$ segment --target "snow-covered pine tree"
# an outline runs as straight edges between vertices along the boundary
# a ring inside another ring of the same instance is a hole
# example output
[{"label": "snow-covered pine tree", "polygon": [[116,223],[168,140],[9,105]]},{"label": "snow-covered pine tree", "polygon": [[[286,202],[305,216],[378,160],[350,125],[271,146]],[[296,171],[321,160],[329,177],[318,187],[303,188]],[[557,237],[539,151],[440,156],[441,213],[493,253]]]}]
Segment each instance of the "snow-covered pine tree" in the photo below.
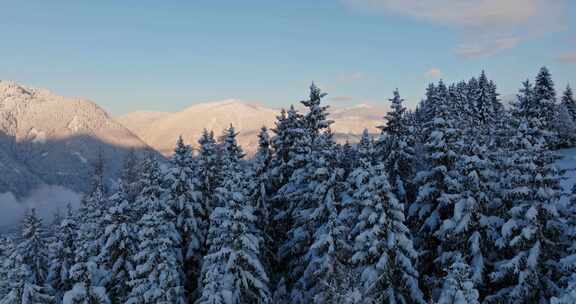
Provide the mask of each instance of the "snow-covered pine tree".
[{"label": "snow-covered pine tree", "polygon": [[47,282],[56,292],[56,298],[61,299],[64,292],[71,289],[73,285],[73,282],[69,273],[70,269],[75,263],[76,244],[77,242],[76,237],[78,226],[75,216],[73,213],[72,206],[68,203],[66,210],[66,214],[59,225],[55,238],[55,242],[51,245],[50,258],[50,267],[48,275]]},{"label": "snow-covered pine tree", "polygon": [[557,106],[557,114],[552,126],[555,131],[557,136],[556,143],[555,147],[560,148],[564,148],[573,147],[576,143],[576,121],[574,121],[566,104],[563,103]]},{"label": "snow-covered pine tree", "polygon": [[[242,149],[238,144],[235,137],[239,134],[235,130],[234,126],[231,124],[228,128],[224,130],[222,137],[221,135],[223,159],[224,165],[237,164],[245,155]],[[228,169],[224,167],[224,170]]]},{"label": "snow-covered pine tree", "polygon": [[531,85],[529,81],[524,82],[518,98],[518,104],[514,112],[516,117],[523,117],[527,120],[536,128],[540,129],[543,133],[548,147],[555,147],[557,144],[556,131],[554,128],[554,122],[557,114],[556,99],[556,95],[551,75],[546,67],[542,67],[536,77],[534,86]]},{"label": "snow-covered pine tree", "polygon": [[558,147],[571,147],[576,145],[576,102],[574,99],[572,91],[569,85],[565,90],[562,97],[561,102],[558,106],[557,116],[554,122],[554,128],[558,133],[559,140]]},{"label": "snow-covered pine tree", "polygon": [[422,293],[418,285],[418,272],[416,268],[416,261],[418,254],[413,246],[409,229],[405,226],[404,205],[397,200],[386,178],[385,169],[382,165],[370,166],[355,171],[355,189],[350,198],[353,204],[358,205],[361,209],[353,230],[354,242],[354,253],[351,260],[358,268],[360,272],[360,279],[358,284],[367,303],[425,303]]},{"label": "snow-covered pine tree", "polygon": [[357,146],[358,154],[357,164],[352,172],[347,176],[341,197],[342,207],[339,216],[340,220],[350,227],[349,235],[348,239],[353,241],[358,234],[360,230],[364,229],[364,225],[358,224],[358,218],[361,211],[362,207],[358,202],[357,198],[367,186],[367,185],[370,180],[370,169],[375,163],[373,155],[373,143],[369,137],[367,130],[365,129],[361,138],[360,142]]},{"label": "snow-covered pine tree", "polygon": [[271,139],[271,146],[273,153],[271,164],[271,176],[273,176],[272,184],[276,190],[283,186],[288,178],[287,174],[284,169],[288,162],[289,152],[293,142],[289,136],[289,128],[287,114],[286,110],[283,108],[278,116],[276,116],[275,127],[271,129],[274,135]]},{"label": "snow-covered pine tree", "polygon": [[452,264],[448,270],[445,279],[444,279],[442,291],[439,299],[437,303],[440,304],[479,304],[479,294],[475,287],[475,283],[471,276],[473,275],[469,265],[463,262],[457,261]]},{"label": "snow-covered pine tree", "polygon": [[384,118],[386,121],[386,125],[381,126],[377,127],[383,132],[387,134],[392,137],[400,137],[404,135],[408,132],[406,124],[404,120],[404,116],[406,109],[403,105],[404,99],[401,98],[398,89],[393,90],[393,97],[389,99],[391,106],[391,111],[387,112]]},{"label": "snow-covered pine tree", "polygon": [[474,105],[468,100],[469,94],[469,88],[468,83],[464,81],[460,81],[453,86],[450,94],[450,98],[454,100],[456,107],[453,111],[456,111],[458,115],[458,122],[463,125],[470,125],[471,123],[474,110],[472,107]]},{"label": "snow-covered pine tree", "polygon": [[86,262],[77,262],[70,270],[70,277],[76,282],[71,290],[67,291],[64,295],[62,304],[110,304],[112,303],[107,293],[106,288],[94,283],[95,276],[94,274],[98,273],[97,265],[92,261]]},{"label": "snow-covered pine tree", "polygon": [[55,242],[55,237],[59,228],[60,225],[64,217],[63,213],[61,208],[58,207],[53,213],[52,219],[50,223],[48,225],[46,234],[49,240],[50,245],[51,244]]},{"label": "snow-covered pine tree", "polygon": [[524,117],[536,117],[535,110],[534,99],[533,86],[529,79],[522,82],[522,86],[516,96],[516,102],[513,101],[511,111],[513,117],[518,120]]},{"label": "snow-covered pine tree", "polygon": [[496,83],[492,80],[490,80],[488,85],[489,89],[489,99],[493,113],[494,117],[491,119],[496,119],[497,122],[501,117],[500,116],[504,111],[505,113],[505,108],[501,101],[499,97],[499,93],[497,91],[497,87]]},{"label": "snow-covered pine tree", "polygon": [[568,85],[565,90],[563,94],[561,99],[561,103],[565,108],[568,112],[573,120],[576,121],[576,101],[574,98],[572,90],[570,86]]},{"label": "snow-covered pine tree", "polygon": [[453,113],[450,112],[450,106],[446,98],[445,87],[441,81],[432,98],[435,109],[431,110],[437,115],[425,126],[428,137],[425,143],[425,162],[427,167],[416,175],[414,181],[418,188],[418,192],[415,201],[409,206],[408,213],[410,222],[416,236],[415,240],[416,246],[421,253],[419,264],[420,274],[423,280],[421,286],[426,286],[430,292],[440,288],[442,269],[433,263],[440,254],[439,250],[440,241],[435,235],[443,220],[449,217],[451,213],[455,196],[458,190],[456,164],[459,154],[461,136],[460,131],[454,125]]},{"label": "snow-covered pine tree", "polygon": [[181,136],[177,142],[174,154],[171,159],[171,167],[164,178],[166,182],[167,200],[167,204],[171,209],[172,221],[174,222],[179,235],[182,262],[184,267],[184,272],[188,280],[185,283],[189,294],[193,297],[198,293],[197,279],[199,275],[202,257],[205,250],[205,244],[207,229],[207,207],[201,191],[202,187],[199,180],[194,176],[193,167],[192,149],[189,145],[185,145]]},{"label": "snow-covered pine tree", "polygon": [[274,134],[271,144],[273,151],[273,155],[269,171],[271,183],[270,218],[270,229],[268,235],[272,240],[274,253],[277,259],[270,272],[276,275],[271,282],[276,285],[276,292],[278,297],[289,298],[288,294],[279,295],[278,292],[284,290],[288,293],[292,282],[286,276],[289,270],[288,261],[289,254],[284,256],[280,249],[287,241],[289,231],[293,224],[293,219],[291,215],[292,202],[288,194],[297,189],[287,185],[295,170],[300,170],[305,163],[304,161],[310,152],[309,143],[302,115],[292,105],[286,113],[283,109],[277,119],[276,126],[272,130]]},{"label": "snow-covered pine tree", "polygon": [[106,196],[106,190],[103,178],[103,158],[100,156],[98,160],[94,165],[93,172],[91,179],[91,187],[89,192],[82,198],[80,207],[77,213],[77,222],[79,226],[77,238],[78,241],[75,254],[77,258],[77,262],[86,262],[95,258],[100,252],[100,238],[104,231],[104,227],[102,225],[102,221],[107,207]]},{"label": "snow-covered pine tree", "polygon": [[475,93],[475,99],[474,101],[475,105],[474,110],[475,117],[474,121],[484,128],[489,127],[494,125],[496,116],[497,115],[494,102],[494,97],[492,90],[493,89],[484,71],[482,71],[480,76],[478,79],[478,84],[477,89]]},{"label": "snow-covered pine tree", "polygon": [[322,92],[313,82],[310,87],[309,99],[300,102],[309,110],[303,117],[304,124],[308,130],[310,136],[313,142],[320,135],[322,131],[328,129],[333,122],[327,118],[328,116],[328,106],[321,106],[322,97],[323,99],[327,94]]},{"label": "snow-covered pine tree", "polygon": [[286,282],[292,294],[292,302],[307,302],[305,286],[302,281],[303,272],[307,267],[307,261],[306,257],[313,242],[314,232],[321,223],[309,221],[310,212],[317,209],[323,198],[318,197],[314,192],[318,183],[314,178],[318,169],[318,159],[331,160],[336,160],[335,146],[331,133],[327,130],[332,121],[327,119],[327,107],[321,105],[321,99],[324,95],[316,86],[311,86],[310,100],[301,102],[310,109],[301,119],[301,127],[294,130],[299,136],[295,138],[293,149],[289,159],[288,166],[294,170],[287,184],[280,188],[277,194],[278,200],[284,202],[286,211],[282,215],[289,228],[285,241],[280,247],[278,256],[287,269]]},{"label": "snow-covered pine tree", "polygon": [[418,120],[418,124],[422,126],[422,131],[420,135],[422,138],[426,138],[428,134],[427,135],[425,131],[424,125],[429,124],[433,118],[436,114],[436,105],[438,101],[436,97],[436,93],[437,89],[434,83],[430,83],[426,90],[425,98],[422,100],[416,110],[416,115]]},{"label": "snow-covered pine tree", "polygon": [[272,140],[272,147],[274,151],[271,167],[271,176],[273,184],[273,189],[276,191],[286,185],[297,165],[296,158],[300,158],[300,155],[305,153],[297,143],[301,140],[305,132],[305,128],[303,116],[292,105],[285,115],[283,109],[281,115],[277,117],[276,127],[272,130],[275,134]]},{"label": "snow-covered pine tree", "polygon": [[561,200],[562,204],[559,208],[560,215],[566,220],[561,228],[562,234],[562,240],[565,250],[561,259],[560,258],[560,263],[562,274],[560,281],[561,286],[563,287],[558,304],[570,303],[571,298],[573,303],[576,299],[576,185],[574,185],[568,200]]},{"label": "snow-covered pine tree", "polygon": [[271,141],[269,135],[268,130],[264,125],[260,130],[258,137],[258,148],[255,155],[252,160],[253,164],[253,171],[259,175],[267,171],[270,165],[271,159],[272,158]]},{"label": "snow-covered pine tree", "polygon": [[558,210],[558,201],[561,193],[560,182],[562,172],[554,166],[557,157],[545,148],[546,142],[542,131],[530,124],[530,121],[522,120],[518,125],[516,135],[509,141],[513,152],[508,161],[507,176],[501,181],[504,198],[503,210],[506,217],[501,229],[501,238],[496,241],[501,257],[495,264],[495,269],[489,277],[499,288],[496,292],[486,298],[487,303],[541,303],[560,293],[558,278],[562,272],[561,265],[557,262],[567,250],[562,241],[562,229],[566,220]]},{"label": "snow-covered pine tree", "polygon": [[391,102],[391,111],[387,113],[385,117],[387,125],[381,129],[387,135],[389,151],[384,163],[385,163],[386,173],[392,186],[392,190],[400,202],[405,205],[412,201],[415,195],[415,191],[413,186],[414,168],[414,140],[412,130],[406,119],[406,110],[403,105],[403,101],[397,89],[393,93],[394,97],[388,100]]},{"label": "snow-covered pine tree", "polygon": [[183,276],[181,263],[179,258],[180,254],[179,241],[180,237],[172,221],[173,216],[163,196],[162,179],[161,172],[157,161],[151,158],[143,160],[141,179],[139,183],[142,187],[136,199],[137,204],[144,207],[142,216],[139,221],[138,243],[138,250],[134,257],[136,268],[131,274],[132,279],[129,283],[132,289],[126,304],[138,304],[169,303],[182,304],[187,303],[184,292]]},{"label": "snow-covered pine tree", "polygon": [[472,77],[467,83],[466,89],[464,93],[465,94],[466,106],[467,111],[466,114],[468,117],[469,122],[473,122],[476,116],[475,111],[477,107],[477,103],[480,87],[479,81],[476,77]]},{"label": "snow-covered pine tree", "polygon": [[341,208],[340,197],[342,190],[343,169],[337,167],[335,163],[324,157],[320,157],[315,162],[316,171],[312,177],[314,186],[310,198],[314,203],[310,209],[301,210],[302,220],[309,222],[311,226],[312,242],[305,257],[303,276],[297,283],[297,287],[293,292],[293,303],[343,303],[352,287],[347,279],[351,276],[351,269],[347,264],[351,250],[347,238],[349,229],[341,219],[339,213]]},{"label": "snow-covered pine tree", "polygon": [[249,191],[245,174],[239,165],[239,150],[231,147],[236,145],[235,140],[235,133],[232,127],[226,133],[228,138],[223,141],[229,146],[224,145],[223,166],[223,184],[216,189],[217,207],[213,211],[210,217],[210,227],[207,241],[209,248],[208,252],[203,261],[202,272],[203,291],[201,296],[196,303],[201,304],[207,303],[211,304],[224,303],[228,304],[241,303],[270,303],[270,293],[268,285],[268,276],[261,261],[262,238],[256,224],[257,219],[254,213],[254,205],[249,201]]},{"label": "snow-covered pine tree", "polygon": [[248,177],[250,185],[250,201],[254,204],[255,210],[255,214],[258,218],[257,224],[264,240],[263,247],[263,261],[269,270],[275,259],[274,243],[269,233],[277,228],[270,225],[271,219],[271,206],[270,206],[272,187],[270,180],[270,166],[272,158],[272,151],[270,147],[270,140],[267,127],[262,127],[258,136],[258,148],[255,155],[251,161],[250,171]]},{"label": "snow-covered pine tree", "polygon": [[33,272],[32,268],[28,265],[26,263],[18,251],[15,251],[4,263],[9,270],[7,279],[9,291],[4,297],[0,299],[0,304],[27,304],[31,303],[38,304],[50,304],[54,303],[54,298],[49,293],[48,289],[44,287],[41,283],[36,283],[36,276]]},{"label": "snow-covered pine tree", "polygon": [[343,169],[345,177],[349,175],[355,168],[357,166],[358,156],[357,151],[347,138],[344,144],[338,145],[337,160],[337,166]]},{"label": "snow-covered pine tree", "polygon": [[362,133],[360,140],[356,147],[358,160],[354,167],[361,166],[368,164],[373,164],[375,160],[374,159],[374,149],[373,140],[370,135],[368,129],[365,128]]},{"label": "snow-covered pine tree", "polygon": [[441,241],[441,250],[442,254],[438,259],[439,267],[449,268],[456,261],[469,265],[471,274],[470,279],[478,286],[482,286],[487,281],[487,271],[493,256],[494,241],[498,236],[500,227],[504,221],[498,216],[499,196],[495,188],[499,177],[491,162],[487,157],[488,153],[487,148],[474,142],[470,142],[471,147],[466,149],[472,152],[461,156],[456,165],[458,171],[456,183],[458,187],[452,200],[454,204],[452,213],[443,221],[441,226],[434,235]]},{"label": "snow-covered pine tree", "polygon": [[535,101],[539,116],[538,117],[541,121],[545,130],[550,130],[550,126],[554,119],[555,115],[556,98],[556,94],[552,77],[549,71],[546,67],[542,67],[536,77],[533,91],[534,95],[534,101]]},{"label": "snow-covered pine tree", "polygon": [[221,162],[219,152],[213,132],[204,129],[198,142],[199,146],[199,151],[196,160],[196,164],[194,174],[199,182],[200,182],[198,190],[202,193],[202,197],[204,201],[204,206],[206,206],[206,220],[209,216],[209,213],[213,207],[215,198],[213,196],[216,188],[217,188],[221,181],[220,173],[221,169]]},{"label": "snow-covered pine tree", "polygon": [[121,175],[120,177],[123,183],[123,187],[127,194],[127,198],[130,203],[134,202],[137,194],[139,193],[138,185],[139,175],[139,169],[140,161],[138,157],[133,149],[130,149],[127,153],[123,161]]},{"label": "snow-covered pine tree", "polygon": [[45,284],[48,272],[49,262],[47,243],[47,241],[42,221],[37,215],[35,209],[32,208],[27,211],[22,224],[22,232],[21,239],[17,247],[17,252],[22,258],[23,265],[28,268],[30,278],[27,278],[27,283],[34,284],[41,286]]},{"label": "snow-covered pine tree", "polygon": [[15,251],[15,245],[12,239],[5,237],[0,237],[0,300],[10,291],[9,276],[10,270],[10,265],[7,263],[9,258]]},{"label": "snow-covered pine tree", "polygon": [[127,299],[130,289],[128,283],[130,279],[130,274],[134,269],[134,263],[133,259],[138,247],[137,230],[138,232],[135,204],[128,201],[129,195],[125,189],[122,180],[117,191],[110,199],[110,207],[103,220],[104,230],[102,237],[100,246],[101,250],[97,258],[100,265],[104,268],[107,273],[104,284],[112,301],[116,303],[124,303]]}]

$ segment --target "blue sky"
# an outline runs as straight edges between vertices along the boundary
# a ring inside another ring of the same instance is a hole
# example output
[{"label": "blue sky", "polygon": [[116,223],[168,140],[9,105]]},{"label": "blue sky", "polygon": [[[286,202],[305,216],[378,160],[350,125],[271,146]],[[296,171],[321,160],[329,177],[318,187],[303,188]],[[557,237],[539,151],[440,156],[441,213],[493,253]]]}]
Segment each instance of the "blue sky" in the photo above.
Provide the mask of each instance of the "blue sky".
[{"label": "blue sky", "polygon": [[0,79],[9,79],[31,86],[48,88],[62,95],[88,97],[116,115],[136,110],[174,111],[195,103],[228,98],[237,98],[279,107],[294,103],[306,96],[308,84],[313,80],[328,92],[332,104],[350,105],[357,103],[385,104],[393,89],[398,87],[401,93],[412,105],[420,99],[427,84],[441,78],[448,82],[468,78],[485,69],[489,77],[496,80],[502,95],[515,93],[522,80],[534,76],[540,66],[548,65],[559,88],[570,82],[576,87],[576,1],[564,0],[330,0],[255,1],[157,1],[141,0],[107,1],[52,0],[0,1],[2,36],[0,40]]}]

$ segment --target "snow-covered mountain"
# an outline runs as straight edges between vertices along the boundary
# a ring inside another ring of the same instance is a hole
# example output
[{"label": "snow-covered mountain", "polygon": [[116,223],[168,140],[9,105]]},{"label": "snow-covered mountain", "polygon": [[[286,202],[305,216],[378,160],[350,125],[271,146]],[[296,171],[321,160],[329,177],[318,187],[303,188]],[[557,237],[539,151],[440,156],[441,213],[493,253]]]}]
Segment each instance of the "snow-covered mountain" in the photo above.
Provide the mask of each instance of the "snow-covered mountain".
[{"label": "snow-covered mountain", "polygon": [[[234,99],[229,99],[221,101],[197,104],[175,113],[157,112],[133,112],[117,118],[116,120],[125,126],[149,145],[166,156],[171,154],[177,138],[182,135],[186,142],[196,145],[203,129],[213,130],[217,136],[232,123],[239,133],[238,141],[250,155],[255,150],[257,143],[257,133],[262,126],[273,127],[280,110],[265,107]],[[381,125],[386,109],[363,104],[348,108],[331,108],[331,118],[335,121],[333,128],[339,140],[346,140],[355,141],[364,128],[368,128],[372,132],[376,132],[376,126]]]},{"label": "snow-covered mountain", "polygon": [[47,90],[30,88],[8,81],[0,81],[0,193],[9,191],[20,194],[24,193],[41,184],[60,185],[76,190],[85,190],[89,183],[90,164],[97,159],[100,152],[106,161],[107,177],[112,178],[118,172],[125,154],[132,149],[138,151],[150,149],[147,145],[123,126],[114,120],[101,108],[93,102],[84,99],[61,97]]}]

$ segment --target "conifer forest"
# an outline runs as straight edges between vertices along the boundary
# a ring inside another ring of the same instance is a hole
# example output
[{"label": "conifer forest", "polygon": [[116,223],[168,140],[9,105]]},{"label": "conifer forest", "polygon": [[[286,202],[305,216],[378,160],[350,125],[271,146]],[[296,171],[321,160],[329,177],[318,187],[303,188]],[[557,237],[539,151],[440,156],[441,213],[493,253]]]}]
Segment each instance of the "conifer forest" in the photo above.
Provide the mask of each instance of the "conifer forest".
[{"label": "conifer forest", "polygon": [[436,82],[429,85],[424,99],[413,109],[408,109],[398,89],[390,93],[388,113],[383,117],[379,135],[364,131],[359,142],[336,142],[331,126],[330,109],[324,101],[325,93],[312,83],[304,100],[278,112],[273,128],[263,127],[258,135],[258,151],[248,158],[236,139],[238,133],[232,124],[221,135],[205,129],[198,143],[174,138],[175,148],[170,160],[155,156],[125,158],[121,178],[112,186],[103,180],[106,158],[92,164],[91,186],[77,209],[71,206],[51,221],[42,218],[35,209],[29,208],[17,232],[0,235],[0,304],[145,304],[149,303],[200,304],[321,304],[432,303],[443,304],[512,303],[563,304],[576,303],[576,192],[561,186],[566,180],[566,171],[558,166],[559,150],[576,146],[576,101],[571,88],[555,88],[551,73],[543,66],[533,79],[520,84],[514,103],[503,103],[495,84],[484,72],[470,80],[453,83]]}]

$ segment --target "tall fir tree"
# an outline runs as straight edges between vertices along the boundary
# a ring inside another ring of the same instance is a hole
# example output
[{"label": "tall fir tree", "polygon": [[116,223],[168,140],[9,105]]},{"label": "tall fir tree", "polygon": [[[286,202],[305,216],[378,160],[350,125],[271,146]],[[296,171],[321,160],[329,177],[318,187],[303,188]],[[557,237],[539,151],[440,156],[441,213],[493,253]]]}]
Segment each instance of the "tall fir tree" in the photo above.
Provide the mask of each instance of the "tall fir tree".
[{"label": "tall fir tree", "polygon": [[233,127],[226,132],[227,138],[223,141],[227,144],[223,149],[227,155],[223,157],[223,177],[224,184],[216,189],[217,205],[210,217],[210,226],[207,243],[209,247],[208,253],[204,258],[202,269],[202,279],[203,287],[201,296],[196,303],[202,304],[207,303],[213,304],[220,303],[270,303],[270,293],[268,285],[268,276],[261,261],[262,237],[256,226],[257,219],[254,213],[254,206],[249,200],[249,190],[245,175],[238,162],[241,150],[236,149],[235,134]]},{"label": "tall fir tree", "polygon": [[78,236],[77,234],[78,243],[76,249],[77,262],[87,262],[94,259],[100,253],[100,240],[101,236],[104,231],[102,222],[107,206],[106,189],[104,183],[104,174],[103,169],[104,165],[102,157],[100,153],[98,160],[93,166],[93,173],[91,177],[91,187],[89,192],[83,196],[77,215],[77,222],[79,223]]},{"label": "tall fir tree", "polygon": [[[273,231],[277,227],[272,227],[271,222],[271,207],[272,185],[270,179],[270,169],[272,158],[272,153],[268,131],[267,127],[262,127],[258,136],[258,148],[255,155],[251,161],[250,171],[248,176],[250,185],[250,201],[254,204],[255,210],[255,214],[259,219],[257,223],[258,229],[262,234],[263,241],[262,248],[263,262],[267,269],[271,269],[275,262],[275,248],[274,241],[272,237]],[[270,281],[274,281],[272,277]]]},{"label": "tall fir tree", "polygon": [[207,207],[202,195],[200,181],[194,176],[192,150],[189,145],[185,145],[181,136],[177,142],[174,154],[171,159],[171,167],[165,177],[167,192],[167,204],[171,209],[172,219],[179,234],[181,254],[185,274],[188,279],[186,285],[188,292],[191,296],[198,294],[198,284],[197,279],[200,272],[200,267],[206,239],[207,224]]},{"label": "tall fir tree", "polygon": [[576,101],[573,94],[571,87],[568,85],[565,90],[563,94],[561,99],[561,103],[565,108],[568,112],[573,121],[576,121]]},{"label": "tall fir tree", "polygon": [[438,249],[440,241],[435,235],[441,224],[451,213],[453,202],[453,198],[457,191],[456,168],[461,142],[461,133],[454,125],[453,113],[450,113],[450,105],[446,99],[445,86],[440,82],[436,93],[433,97],[436,117],[426,124],[428,136],[424,145],[425,149],[424,157],[427,167],[416,175],[414,180],[419,189],[414,202],[409,206],[408,213],[410,222],[416,237],[416,246],[421,253],[420,265],[422,285],[427,287],[429,296],[441,287],[440,282],[443,270],[433,263],[441,253]]},{"label": "tall fir tree", "polygon": [[68,204],[66,214],[59,225],[58,228],[55,239],[56,241],[51,245],[50,258],[50,267],[48,275],[47,282],[57,293],[57,299],[61,299],[63,292],[71,289],[73,285],[73,281],[70,277],[70,270],[75,262],[75,256],[77,241],[76,235],[78,227],[74,213],[70,204]]},{"label": "tall fir tree", "polygon": [[301,102],[308,108],[308,112],[301,118],[302,124],[296,124],[302,126],[294,131],[300,134],[295,139],[293,152],[290,156],[288,166],[294,169],[289,180],[277,193],[278,199],[286,204],[282,215],[289,229],[286,237],[279,249],[278,256],[287,267],[286,282],[291,293],[292,301],[297,302],[307,301],[306,296],[306,284],[302,280],[303,273],[307,267],[307,256],[314,237],[313,232],[321,223],[308,220],[311,212],[318,208],[321,203],[322,198],[314,194],[316,187],[321,182],[314,178],[316,171],[320,169],[318,160],[323,159],[329,162],[330,159],[335,159],[331,152],[335,146],[329,128],[331,121],[327,119],[327,107],[321,105],[321,100],[324,95],[316,86],[312,85],[310,89],[310,100]]},{"label": "tall fir tree", "polygon": [[26,265],[25,259],[18,252],[14,252],[4,263],[9,268],[8,279],[9,292],[4,297],[0,299],[0,304],[26,304],[30,303],[39,304],[51,304],[55,302],[53,297],[49,294],[49,290],[41,284],[37,283],[33,269],[28,265]]},{"label": "tall fir tree", "polygon": [[124,187],[123,181],[121,182],[118,190],[110,199],[110,206],[103,220],[104,232],[102,236],[98,261],[108,274],[105,283],[110,297],[113,302],[118,302],[122,303],[126,301],[130,290],[128,283],[130,279],[130,273],[135,269],[133,258],[137,251],[138,245],[137,233],[138,229],[137,222],[137,214],[134,203],[129,202],[129,193]]},{"label": "tall fir tree", "polygon": [[238,134],[232,124],[226,129],[225,129],[221,138],[223,151],[224,163],[228,165],[239,162],[245,155],[242,149],[238,144],[236,138]]},{"label": "tall fir tree", "polygon": [[534,95],[534,101],[539,112],[538,117],[541,121],[545,130],[550,130],[550,126],[554,119],[555,115],[556,98],[556,94],[552,77],[549,71],[546,67],[542,67],[536,77],[533,91]]},{"label": "tall fir tree", "polygon": [[558,210],[561,216],[565,220],[560,228],[562,232],[561,236],[563,245],[565,251],[560,261],[561,272],[560,284],[563,289],[559,297],[560,298],[559,303],[563,303],[562,300],[566,303],[570,303],[569,299],[576,299],[576,185],[573,185],[572,191],[567,200],[562,200]]},{"label": "tall fir tree", "polygon": [[21,240],[17,246],[17,250],[22,259],[23,265],[28,268],[29,274],[31,276],[28,281],[29,283],[39,285],[41,286],[45,284],[48,272],[49,261],[46,235],[43,226],[42,221],[37,215],[35,209],[29,209],[24,217],[22,225],[22,236]]},{"label": "tall fir tree", "polygon": [[309,209],[300,210],[301,219],[310,223],[311,243],[304,258],[302,278],[298,281],[292,293],[293,303],[341,303],[348,295],[352,286],[346,286],[350,283],[347,279],[352,271],[348,264],[351,249],[347,239],[349,229],[339,216],[341,205],[340,199],[343,185],[342,180],[344,171],[328,159],[322,157],[316,161],[316,170],[312,178],[315,186],[310,195],[310,199],[314,204],[308,205]]},{"label": "tall fir tree", "polygon": [[300,102],[308,109],[308,112],[304,115],[303,120],[306,127],[313,142],[319,136],[322,131],[328,129],[333,122],[328,119],[328,106],[321,105],[322,98],[324,98],[327,94],[322,92],[313,82],[310,87],[309,99]]},{"label": "tall fir tree", "polygon": [[301,170],[306,158],[310,152],[303,117],[292,105],[287,112],[283,110],[277,118],[276,127],[272,130],[274,134],[271,144],[274,151],[270,167],[271,193],[270,207],[271,212],[270,216],[271,220],[270,227],[273,227],[268,235],[272,240],[272,249],[276,258],[273,271],[276,276],[273,281],[276,292],[287,291],[282,295],[276,294],[276,298],[289,298],[289,285],[293,283],[286,276],[289,269],[288,256],[279,249],[288,241],[288,233],[292,226],[294,220],[291,214],[293,202],[289,194],[296,189],[290,186],[291,178],[296,170]]},{"label": "tall fir tree", "polygon": [[130,203],[133,203],[139,191],[139,186],[138,182],[139,178],[139,171],[140,161],[135,151],[131,148],[126,154],[123,161],[122,166],[121,176],[120,177],[123,183],[123,186],[127,194],[127,198]]},{"label": "tall fir tree", "polygon": [[354,168],[361,166],[364,164],[372,164],[375,162],[374,149],[374,144],[373,140],[370,136],[368,129],[365,128],[362,133],[360,140],[356,147],[358,160],[355,164]]},{"label": "tall fir tree", "polygon": [[351,260],[358,267],[361,274],[359,283],[364,298],[370,303],[425,303],[422,293],[418,285],[418,272],[416,265],[418,254],[413,245],[409,229],[405,224],[404,205],[397,200],[386,177],[385,168],[381,165],[369,166],[362,170],[355,182],[356,191],[351,195],[352,204],[358,205],[361,209],[353,229],[354,243],[354,253]]},{"label": "tall fir tree", "polygon": [[196,163],[194,175],[196,176],[200,183],[199,192],[200,190],[207,210],[206,218],[208,217],[209,213],[213,207],[215,198],[213,196],[214,193],[221,181],[220,173],[221,169],[221,162],[213,132],[204,129],[198,142],[199,146],[199,150]]},{"label": "tall fir tree", "polygon": [[478,123],[484,128],[494,125],[496,116],[496,110],[494,103],[494,98],[492,90],[493,89],[484,71],[482,71],[480,76],[478,79],[478,85],[475,92],[474,107],[474,112],[476,116],[474,121]]},{"label": "tall fir tree", "polygon": [[388,135],[388,143],[389,151],[385,161],[386,173],[392,186],[392,190],[401,202],[406,205],[414,199],[415,191],[413,186],[414,170],[414,144],[413,131],[406,118],[406,110],[403,105],[403,101],[397,89],[394,92],[394,97],[390,99],[392,111],[388,112],[385,118],[388,124],[381,130]]},{"label": "tall fir tree", "polygon": [[187,303],[185,295],[181,262],[179,258],[180,252],[180,236],[172,220],[173,216],[172,211],[166,203],[162,186],[162,174],[157,161],[151,158],[146,158],[143,163],[140,184],[142,185],[141,190],[136,199],[137,204],[143,206],[142,216],[139,221],[138,241],[138,252],[134,255],[135,267],[131,274],[131,280],[129,284],[132,290],[126,303],[131,304],[171,303],[180,304]]},{"label": "tall fir tree", "polygon": [[470,278],[478,288],[488,281],[487,275],[494,257],[493,248],[495,247],[494,240],[498,238],[500,227],[504,221],[499,217],[498,207],[500,207],[497,183],[499,177],[491,161],[487,158],[488,152],[486,147],[481,144],[467,149],[473,152],[461,156],[456,164],[457,172],[455,194],[449,199],[453,204],[453,210],[442,223],[435,235],[440,241],[442,254],[438,259],[439,268],[449,269],[454,262],[468,264],[471,276]]},{"label": "tall fir tree", "polygon": [[15,251],[15,246],[14,242],[11,238],[5,237],[0,237],[0,301],[10,291],[9,276],[11,269],[10,270],[11,265],[8,264],[9,259]]},{"label": "tall fir tree", "polygon": [[557,279],[561,272],[558,260],[566,250],[561,239],[562,233],[561,229],[565,220],[558,211],[558,200],[560,196],[560,182],[562,172],[555,167],[556,156],[545,148],[546,142],[542,131],[534,127],[527,120],[520,121],[516,134],[509,143],[513,152],[508,160],[509,164],[502,188],[504,199],[503,210],[506,222],[502,225],[500,238],[496,242],[501,254],[500,260],[495,263],[495,270],[490,274],[491,281],[498,285],[498,290],[486,298],[487,303],[505,301],[509,303],[539,303],[557,295],[561,291]]}]

